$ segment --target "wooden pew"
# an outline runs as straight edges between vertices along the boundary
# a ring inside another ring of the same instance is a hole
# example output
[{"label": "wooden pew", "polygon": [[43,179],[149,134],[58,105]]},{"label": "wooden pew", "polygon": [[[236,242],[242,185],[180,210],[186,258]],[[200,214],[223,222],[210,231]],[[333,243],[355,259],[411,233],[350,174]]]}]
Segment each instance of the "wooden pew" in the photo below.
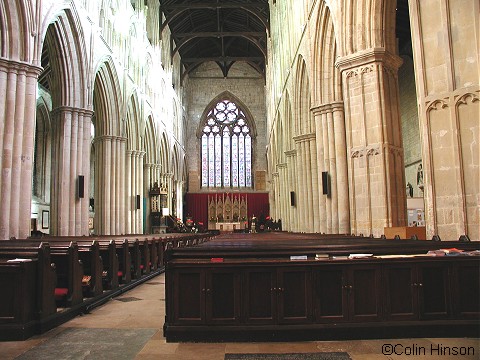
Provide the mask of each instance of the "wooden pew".
[{"label": "wooden pew", "polygon": [[24,244],[19,241],[0,241],[0,259],[6,260],[18,258],[36,259],[35,280],[36,316],[37,320],[42,320],[56,313],[57,310],[54,297],[56,277],[56,272],[51,260],[50,247],[48,243],[42,242],[40,244],[28,245]]},{"label": "wooden pew", "polygon": [[39,315],[38,310],[36,282],[39,258],[31,258],[33,259],[15,260],[0,259],[0,282],[2,289],[0,299],[0,335],[3,340],[24,340],[35,333],[36,321]]},{"label": "wooden pew", "polygon": [[99,245],[100,257],[101,255],[103,266],[102,278],[103,284],[103,288],[109,290],[113,290],[118,288],[119,286],[118,274],[119,270],[119,263],[118,256],[116,250],[116,245],[114,240],[104,241],[98,241]]},{"label": "wooden pew", "polygon": [[68,246],[64,246],[58,245],[51,247],[51,252],[52,260],[56,266],[57,278],[57,282],[55,290],[55,299],[59,307],[69,307],[77,305],[83,302],[82,280],[84,274],[83,269],[83,265],[79,258],[78,244],[74,242],[70,242]]},{"label": "wooden pew", "polygon": [[82,288],[84,297],[93,297],[103,293],[102,278],[103,263],[100,254],[98,241],[83,240],[82,238],[74,237],[53,237],[47,239],[45,238],[40,240],[34,238],[30,239],[20,240],[23,244],[39,242],[47,240],[51,248],[68,246],[73,241],[77,243],[78,247],[78,256],[83,265]]},{"label": "wooden pew", "polygon": [[103,292],[102,276],[103,268],[103,262],[100,254],[100,250],[98,241],[94,240],[92,242],[86,243],[78,243],[79,257],[83,264],[84,272],[84,277],[82,280],[83,293],[85,297],[94,297],[102,294]]}]

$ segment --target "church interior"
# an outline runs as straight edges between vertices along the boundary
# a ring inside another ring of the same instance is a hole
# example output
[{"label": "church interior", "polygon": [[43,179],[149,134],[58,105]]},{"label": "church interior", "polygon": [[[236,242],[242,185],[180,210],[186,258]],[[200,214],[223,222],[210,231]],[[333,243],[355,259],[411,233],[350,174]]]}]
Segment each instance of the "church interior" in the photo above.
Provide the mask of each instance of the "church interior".
[{"label": "church interior", "polygon": [[[8,359],[53,358],[104,358],[227,359],[293,359],[280,354],[305,354],[298,359],[343,359],[406,358],[410,356],[478,358],[480,351],[480,183],[480,109],[479,2],[473,0],[30,0],[7,0],[0,2],[0,97],[0,285],[5,293],[0,302],[0,357]],[[125,343],[114,351],[116,330]]]}]

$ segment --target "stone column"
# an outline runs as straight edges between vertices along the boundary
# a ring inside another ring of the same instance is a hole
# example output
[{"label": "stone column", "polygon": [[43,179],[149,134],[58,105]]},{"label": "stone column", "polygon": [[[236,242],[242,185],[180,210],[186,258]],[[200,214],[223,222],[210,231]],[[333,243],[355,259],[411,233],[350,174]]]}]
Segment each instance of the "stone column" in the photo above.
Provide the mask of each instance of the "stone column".
[{"label": "stone column", "polygon": [[126,138],[115,136],[103,135],[94,139],[96,149],[95,154],[96,158],[95,187],[95,229],[98,229],[98,234],[110,235],[125,234],[125,219],[126,215],[125,206],[125,172],[124,168],[126,152]]},{"label": "stone column", "polygon": [[317,204],[319,215],[318,221],[319,225],[319,233],[327,233],[327,220],[326,197],[321,193],[320,189],[322,189],[322,178],[320,175],[322,171],[325,171],[324,153],[325,135],[323,129],[323,122],[324,114],[321,108],[312,109],[315,121],[316,147],[317,170],[318,174],[317,181],[317,187],[319,191],[318,203]]},{"label": "stone column", "polygon": [[294,148],[293,150],[285,151],[287,162],[287,179],[287,202],[289,205],[288,216],[286,219],[282,219],[282,230],[285,230],[294,232],[298,231],[297,205],[291,207],[290,194],[293,191],[298,198],[298,194],[296,194],[296,185],[300,183],[297,181],[296,164],[296,156],[297,152]]},{"label": "stone column", "polygon": [[358,234],[381,236],[385,226],[404,226],[406,218],[405,176],[404,171],[400,116],[398,108],[399,101],[397,72],[402,60],[394,55],[388,53],[382,48],[376,48],[337,59],[336,66],[341,70],[345,103],[345,111],[347,134],[347,145],[350,159],[348,167],[350,176],[351,220],[354,231]]},{"label": "stone column", "polygon": [[22,62],[0,59],[0,112],[0,149],[1,153],[0,160],[1,175],[0,180],[0,207],[2,215],[0,219],[0,239],[7,239],[11,237],[24,238],[30,235],[31,202],[32,192],[31,188],[36,104],[36,87],[38,76],[42,69]]},{"label": "stone column", "polygon": [[68,236],[88,235],[88,215],[89,197],[78,198],[78,183],[79,175],[84,176],[84,191],[88,193],[90,178],[90,130],[93,111],[63,106],[52,110],[52,164],[50,234]]},{"label": "stone column", "polygon": [[145,223],[145,227],[144,232],[146,233],[150,233],[151,225],[150,216],[151,212],[151,208],[150,195],[149,193],[151,188],[153,187],[152,174],[151,175],[153,165],[155,164],[148,163],[144,164],[143,172],[144,176],[143,185],[143,189],[145,196],[147,200],[146,202]]},{"label": "stone column", "polygon": [[465,233],[473,240],[480,240],[479,191],[480,168],[479,163],[480,143],[479,139],[480,127],[480,101],[479,26],[479,0],[444,1],[411,1],[409,7],[411,22],[413,57],[415,68],[416,88],[419,110],[419,121],[422,145],[425,211],[427,239],[437,234],[444,240],[455,240]]},{"label": "stone column", "polygon": [[140,209],[137,209],[136,213],[136,217],[137,223],[136,233],[140,234],[144,234],[143,223],[143,206],[145,194],[144,191],[144,161],[145,151],[137,151],[137,179],[136,188],[137,192],[136,195],[140,195]]},{"label": "stone column", "polygon": [[305,158],[305,188],[307,195],[305,199],[305,203],[307,208],[307,213],[305,219],[306,223],[305,232],[313,232],[313,223],[314,219],[313,214],[313,200],[312,177],[312,165],[310,159],[310,139],[306,138],[305,139],[302,144],[304,150]]},{"label": "stone column", "polygon": [[295,193],[296,209],[296,213],[297,229],[300,233],[305,231],[306,220],[305,222],[306,214],[305,200],[306,194],[306,186],[304,156],[303,152],[302,143],[298,136],[294,137],[295,145],[297,152],[296,163],[296,167],[293,179],[298,179],[298,187]]},{"label": "stone column", "polygon": [[[312,109],[316,120],[317,144],[317,163],[319,167],[318,172],[319,176],[318,181],[321,209],[321,232],[342,233],[349,233],[350,229],[347,168],[346,157],[345,128],[344,122],[343,105],[342,101],[320,105]],[[330,182],[330,196],[322,194],[322,179],[320,175],[321,171],[328,171]]]},{"label": "stone column", "polygon": [[345,122],[343,102],[331,103],[333,114],[333,128],[335,145],[334,149],[335,153],[335,164],[336,172],[335,181],[332,180],[332,197],[334,192],[336,193],[338,221],[338,233],[343,234],[350,233],[349,199],[348,179],[347,160],[346,153],[347,150],[345,132]]},{"label": "stone column", "polygon": [[133,150],[128,150],[126,154],[127,159],[126,166],[126,184],[127,182],[126,191],[126,233],[131,235],[132,231],[132,218],[131,214],[133,210],[133,195],[132,191],[133,175]]},{"label": "stone column", "polygon": [[316,138],[314,134],[313,137],[309,139],[308,143],[309,145],[310,160],[310,164],[312,176],[311,187],[312,185],[312,205],[311,203],[313,218],[313,223],[312,232],[319,233],[320,231],[320,219],[319,202],[320,198],[321,190],[318,186],[318,176],[319,176],[317,164],[316,149]]}]

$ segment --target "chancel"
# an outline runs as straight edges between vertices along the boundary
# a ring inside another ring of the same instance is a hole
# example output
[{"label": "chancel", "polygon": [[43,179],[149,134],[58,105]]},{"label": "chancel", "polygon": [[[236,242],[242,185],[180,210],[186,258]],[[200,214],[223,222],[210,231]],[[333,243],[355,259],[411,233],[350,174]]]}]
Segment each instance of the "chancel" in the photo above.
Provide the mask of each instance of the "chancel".
[{"label": "chancel", "polygon": [[[368,354],[345,340],[367,342],[370,349],[383,338],[418,339],[418,348],[431,348],[429,341],[442,351],[453,343],[478,350],[480,309],[479,136],[480,128],[479,3],[475,0],[448,1],[378,0],[64,0],[3,0],[0,5],[0,129],[0,334],[2,358],[40,358],[59,348],[63,357],[89,350],[132,357],[205,358],[244,358],[243,352],[269,353],[274,345],[252,345],[248,352],[234,342],[278,341],[274,353],[305,353],[304,358],[359,358],[383,354],[381,347]],[[126,339],[124,348],[111,336]]]}]

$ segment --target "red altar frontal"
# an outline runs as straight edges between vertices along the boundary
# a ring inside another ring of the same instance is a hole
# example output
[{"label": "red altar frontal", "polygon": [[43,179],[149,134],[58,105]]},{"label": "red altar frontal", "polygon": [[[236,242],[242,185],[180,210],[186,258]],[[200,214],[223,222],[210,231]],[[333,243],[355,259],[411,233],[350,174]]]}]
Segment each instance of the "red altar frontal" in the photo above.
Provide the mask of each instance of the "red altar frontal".
[{"label": "red altar frontal", "polygon": [[216,193],[187,193],[185,196],[185,215],[192,218],[196,223],[201,222],[208,225],[208,230],[232,231],[245,228],[245,223],[253,216],[269,216],[269,202],[268,193],[227,192],[218,192]]}]

